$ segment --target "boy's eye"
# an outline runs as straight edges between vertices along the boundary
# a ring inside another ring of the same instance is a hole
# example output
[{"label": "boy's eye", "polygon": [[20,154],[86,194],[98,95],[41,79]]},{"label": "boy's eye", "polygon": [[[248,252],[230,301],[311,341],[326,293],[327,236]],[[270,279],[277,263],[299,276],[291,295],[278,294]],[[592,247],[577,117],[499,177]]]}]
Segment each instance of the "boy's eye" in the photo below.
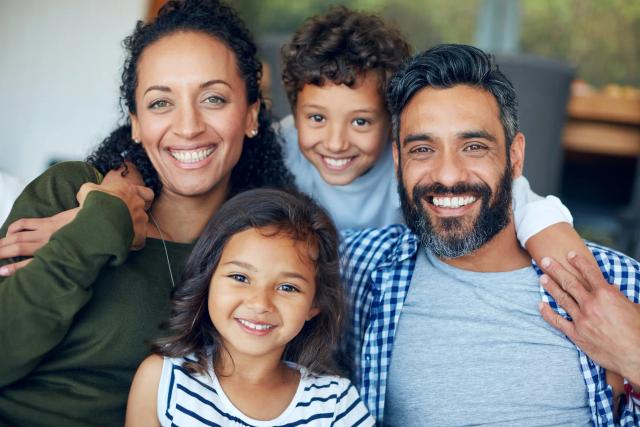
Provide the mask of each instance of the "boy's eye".
[{"label": "boy's eye", "polygon": [[228,275],[228,277],[236,281],[244,283],[247,283],[248,281],[247,277],[244,275],[235,273],[233,274]]},{"label": "boy's eye", "polygon": [[352,121],[352,124],[358,127],[360,127],[365,126],[370,124],[370,121],[366,119],[362,118],[357,118]]},{"label": "boy's eye", "polygon": [[207,103],[215,105],[220,105],[226,103],[226,100],[223,98],[219,96],[217,96],[213,95],[215,96],[210,96],[205,99],[204,102]]},{"label": "boy's eye", "polygon": [[319,114],[313,114],[308,117],[312,122],[320,123],[325,121],[325,117]]},{"label": "boy's eye", "polygon": [[149,104],[149,108],[152,109],[158,109],[165,108],[169,106],[169,102],[165,100],[155,100]]},{"label": "boy's eye", "polygon": [[278,286],[278,290],[283,291],[288,293],[293,292],[299,292],[298,288],[293,285],[288,283],[285,283]]}]

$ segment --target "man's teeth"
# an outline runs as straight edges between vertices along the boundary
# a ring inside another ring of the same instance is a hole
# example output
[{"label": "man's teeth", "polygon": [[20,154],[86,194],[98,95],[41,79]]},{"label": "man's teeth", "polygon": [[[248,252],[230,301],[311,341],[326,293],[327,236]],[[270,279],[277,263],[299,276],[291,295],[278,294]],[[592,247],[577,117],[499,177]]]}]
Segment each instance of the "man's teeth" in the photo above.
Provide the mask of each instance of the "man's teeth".
[{"label": "man's teeth", "polygon": [[270,329],[274,327],[273,325],[265,324],[256,324],[252,322],[242,319],[238,319],[239,322],[245,326],[251,329],[260,330],[265,330]]},{"label": "man's teeth", "polygon": [[351,157],[347,158],[335,159],[337,158],[324,157],[324,160],[329,166],[339,168],[344,166],[348,164],[352,159]]},{"label": "man's teeth", "polygon": [[477,198],[473,196],[465,196],[463,197],[433,197],[433,204],[438,207],[457,208],[473,203]]},{"label": "man's teeth", "polygon": [[183,150],[175,151],[170,151],[170,155],[177,160],[183,163],[195,163],[203,160],[210,155],[214,150],[213,146],[206,148],[190,151]]}]

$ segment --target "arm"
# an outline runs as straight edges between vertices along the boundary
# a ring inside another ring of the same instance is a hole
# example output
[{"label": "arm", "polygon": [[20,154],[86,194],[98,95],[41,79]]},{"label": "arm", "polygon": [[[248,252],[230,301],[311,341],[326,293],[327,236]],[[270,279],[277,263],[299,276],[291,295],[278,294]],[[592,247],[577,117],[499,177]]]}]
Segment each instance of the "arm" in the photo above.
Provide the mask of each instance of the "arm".
[{"label": "arm", "polygon": [[158,355],[151,355],[144,360],[139,367],[133,379],[127,404],[127,408],[125,422],[125,427],[148,426],[160,426],[157,414],[157,399],[160,380],[162,372],[163,358]]},{"label": "arm", "polygon": [[534,193],[530,188],[528,181],[522,176],[513,181],[514,218],[518,239],[539,266],[544,256],[549,256],[559,261],[565,269],[577,276],[578,272],[567,262],[566,254],[572,251],[578,252],[591,262],[593,266],[597,268],[597,263],[584,243],[572,226],[573,219],[569,211],[558,198],[551,196],[543,198]]},{"label": "arm", "polygon": [[[48,242],[52,234],[72,221],[80,208],[71,208],[51,216],[34,218],[22,218],[10,224],[6,231],[6,236],[0,239],[0,259],[16,258],[21,257],[20,261],[0,266],[0,276],[9,276],[19,269],[31,262],[31,258],[36,251]],[[126,175],[124,174],[125,168],[121,167],[111,171],[103,178],[102,183],[106,185],[119,182],[127,182],[133,185],[143,185],[142,177],[133,164],[127,163]]]},{"label": "arm", "polygon": [[[97,191],[90,193],[74,220],[54,234],[49,242],[34,254],[33,262],[10,277],[0,277],[0,346],[3,350],[3,362],[0,366],[0,387],[7,385],[28,374],[49,351],[64,337],[76,314],[92,296],[91,285],[105,264],[119,265],[126,258],[134,234],[132,223],[140,222],[144,217],[144,201],[135,199],[134,190],[128,189],[129,193],[117,197]],[[57,203],[54,197],[45,197],[49,193],[75,198],[78,177],[89,178],[79,173],[77,167],[68,172],[62,167],[47,172],[28,187],[15,204],[12,215],[19,215],[23,204],[31,208],[23,210],[32,214],[42,200],[46,207],[48,198]],[[58,177],[60,173],[72,174],[72,184]],[[137,203],[141,213],[131,215],[130,210]]]}]

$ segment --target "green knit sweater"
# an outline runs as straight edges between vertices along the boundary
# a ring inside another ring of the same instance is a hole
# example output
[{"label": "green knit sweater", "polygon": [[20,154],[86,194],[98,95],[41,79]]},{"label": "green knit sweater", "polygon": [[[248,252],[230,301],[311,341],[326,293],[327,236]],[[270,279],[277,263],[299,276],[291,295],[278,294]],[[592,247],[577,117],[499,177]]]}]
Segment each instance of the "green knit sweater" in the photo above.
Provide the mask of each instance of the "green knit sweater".
[{"label": "green knit sweater", "polygon": [[[76,219],[53,235],[49,243],[36,252],[33,261],[10,278],[0,278],[0,425],[23,426],[115,426],[123,424],[127,395],[135,369],[149,351],[146,341],[159,335],[158,324],[168,316],[171,285],[166,258],[161,240],[147,239],[144,250],[128,252],[133,236],[131,220],[126,205],[118,198],[99,192],[91,192]],[[0,230],[0,236],[6,236],[7,225],[19,218],[44,217],[77,206],[76,192],[84,182],[100,182],[101,177],[90,165],[80,162],[67,162],[52,167],[28,186],[16,202],[8,220]],[[173,271],[177,275],[193,245],[166,242]]]}]

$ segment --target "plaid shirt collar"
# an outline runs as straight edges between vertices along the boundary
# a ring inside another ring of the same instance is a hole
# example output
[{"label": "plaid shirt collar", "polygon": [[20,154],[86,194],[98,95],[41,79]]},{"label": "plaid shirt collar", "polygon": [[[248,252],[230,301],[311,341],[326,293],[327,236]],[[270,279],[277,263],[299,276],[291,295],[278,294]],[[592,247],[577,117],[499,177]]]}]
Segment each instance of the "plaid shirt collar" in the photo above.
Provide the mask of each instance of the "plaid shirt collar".
[{"label": "plaid shirt collar", "polygon": [[[415,266],[419,243],[415,235],[405,225],[393,225],[386,228],[344,232],[342,247],[343,274],[352,307],[352,318],[345,350],[354,358],[355,380],[363,400],[380,424],[383,418],[387,377],[396,329]],[[633,302],[640,303],[640,264],[620,253],[594,244],[588,244],[608,282],[614,284]],[[614,426],[612,389],[606,384],[605,371],[578,348],[581,368],[587,390],[593,425],[598,426]],[[634,407],[632,402],[628,402],[627,406],[623,408],[619,426],[640,426],[640,408]],[[550,304],[553,309],[567,317],[567,315],[541,286],[541,299]],[[540,270],[533,264],[537,272],[541,274]]]}]

